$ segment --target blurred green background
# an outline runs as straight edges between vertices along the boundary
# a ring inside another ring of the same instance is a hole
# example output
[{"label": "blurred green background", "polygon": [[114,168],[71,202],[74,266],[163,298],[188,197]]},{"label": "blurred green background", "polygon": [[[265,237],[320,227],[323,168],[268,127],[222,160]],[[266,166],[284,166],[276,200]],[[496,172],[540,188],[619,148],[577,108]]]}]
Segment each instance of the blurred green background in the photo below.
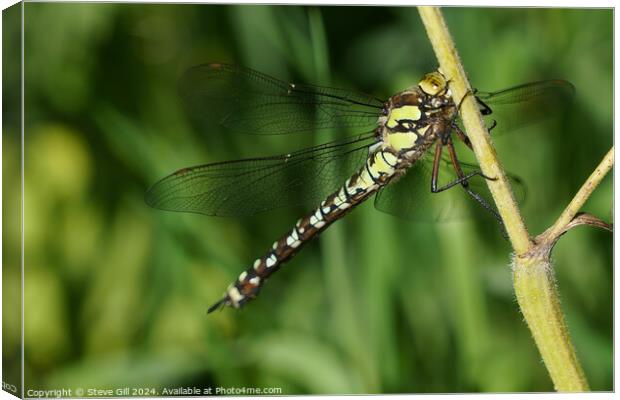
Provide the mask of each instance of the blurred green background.
[{"label": "blurred green background", "polygon": [[[321,7],[26,3],[25,8],[26,187],[25,359],[27,388],[90,387],[281,387],[284,394],[548,391],[554,390],[517,306],[511,285],[510,248],[490,218],[417,225],[376,211],[370,201],[333,226],[270,280],[258,299],[240,311],[229,309],[206,316],[206,308],[219,298],[229,283],[308,209],[303,207],[284,209],[245,219],[217,218],[152,210],[142,202],[148,185],[178,168],[208,162],[285,152],[315,143],[319,139],[290,136],[259,137],[202,132],[191,124],[175,90],[178,77],[190,66],[210,61],[234,62],[286,80],[354,89],[385,98],[409,86],[438,66],[415,7]],[[554,131],[530,127],[496,138],[500,156],[506,168],[524,179],[529,191],[524,213],[529,231],[536,235],[550,225],[612,144],[612,10],[447,8],[444,13],[473,85],[483,90],[496,90],[537,79],[566,78],[578,88],[574,107]],[[558,285],[572,338],[593,390],[612,390],[612,234],[581,227],[564,236],[554,251]],[[611,219],[612,182],[609,176],[585,208],[603,218]],[[18,159],[17,124],[6,126],[2,150],[6,163]],[[4,329],[5,357],[17,360],[18,325]],[[19,252],[18,231],[4,231],[5,250]],[[18,102],[19,81],[5,83],[5,100]],[[19,282],[17,265],[5,265],[5,282]],[[7,39],[19,37],[19,25],[4,26]],[[18,202],[17,193],[5,191],[5,203]]]}]

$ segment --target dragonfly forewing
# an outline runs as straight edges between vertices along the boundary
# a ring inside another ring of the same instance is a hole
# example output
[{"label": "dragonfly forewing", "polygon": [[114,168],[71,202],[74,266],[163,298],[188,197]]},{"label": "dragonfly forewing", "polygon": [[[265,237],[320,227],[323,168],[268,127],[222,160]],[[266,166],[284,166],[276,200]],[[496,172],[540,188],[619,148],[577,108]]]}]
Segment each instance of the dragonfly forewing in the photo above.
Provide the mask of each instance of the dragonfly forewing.
[{"label": "dragonfly forewing", "polygon": [[218,123],[233,131],[250,134],[261,134],[314,133],[322,129],[335,128],[345,128],[369,129],[376,126],[377,119],[383,107],[383,102],[375,97],[347,90],[326,87],[288,83],[253,70],[234,65],[214,63],[193,67],[180,79],[179,86],[181,94],[193,116],[201,123]]}]

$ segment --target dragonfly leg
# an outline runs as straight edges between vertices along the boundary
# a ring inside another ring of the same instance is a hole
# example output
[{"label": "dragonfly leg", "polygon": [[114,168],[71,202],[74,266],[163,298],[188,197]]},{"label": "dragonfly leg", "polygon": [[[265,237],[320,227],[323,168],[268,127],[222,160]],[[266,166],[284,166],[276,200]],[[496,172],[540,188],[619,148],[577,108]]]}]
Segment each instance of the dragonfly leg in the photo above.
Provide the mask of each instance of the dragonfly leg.
[{"label": "dragonfly leg", "polygon": [[482,109],[480,111],[482,115],[489,115],[492,113],[492,109],[483,101],[478,97],[476,97],[476,100],[481,107],[482,105]]},{"label": "dragonfly leg", "polygon": [[[456,133],[458,138],[464,143],[473,151],[473,148],[470,140],[468,137],[462,130],[457,123],[453,122],[452,127]],[[497,121],[495,120],[494,119],[491,126],[487,128],[490,133],[497,125]]]},{"label": "dragonfly leg", "polygon": [[[480,113],[484,116],[486,116],[492,114],[492,109],[483,101],[479,98],[475,97],[477,103],[482,107],[480,111]],[[474,91],[469,90],[461,99],[457,107],[457,110],[460,115],[460,111],[463,101],[470,95],[475,95],[477,91],[477,89],[472,90]],[[489,128],[489,132],[491,130],[496,126],[497,122],[494,120],[492,127]]]},{"label": "dragonfly leg", "polygon": [[468,180],[475,176],[481,176],[487,179],[491,180],[495,180],[494,178],[490,178],[485,176],[481,171],[473,171],[456,179],[452,181],[441,187],[437,188],[437,183],[435,178],[431,182],[431,189],[432,193],[438,193],[449,189],[459,184],[468,189],[469,187]]},{"label": "dragonfly leg", "polygon": [[457,172],[457,179],[454,180],[440,187],[437,187],[438,182],[439,168],[441,157],[442,149],[444,145],[440,142],[438,142],[435,153],[431,182],[431,193],[438,193],[451,188],[459,184],[468,189],[469,187],[468,180],[475,176],[480,176],[486,179],[495,180],[495,178],[492,178],[485,175],[479,170],[473,171],[467,174],[464,174],[456,157],[451,139],[448,139],[447,145],[451,155],[451,159],[453,154],[456,161],[455,171]]},{"label": "dragonfly leg", "polygon": [[[492,109],[483,101],[480,98],[476,97],[476,100],[478,103],[482,108],[479,112],[484,116],[486,116],[492,114]],[[487,128],[490,133],[497,125],[497,121],[493,119],[491,126]],[[477,91],[474,91],[474,95],[475,93]]]},{"label": "dragonfly leg", "polygon": [[440,141],[438,141],[435,150],[433,165],[431,183],[431,193],[437,193],[437,183],[442,150],[443,150],[443,143]]},{"label": "dragonfly leg", "polygon": [[445,190],[460,183],[464,190],[487,211],[497,220],[500,225],[503,237],[507,237],[503,221],[501,217],[495,209],[477,193],[472,190],[469,186],[468,181],[473,176],[478,175],[488,179],[494,180],[494,178],[487,177],[480,171],[474,171],[466,175],[463,172],[457,157],[451,138],[449,138],[446,144],[447,145],[453,167],[457,175],[458,179],[445,185],[441,188],[437,188],[437,181],[439,168],[439,164],[441,157],[441,149],[437,147],[433,167],[433,173],[431,183],[433,192],[436,193],[440,191]]},{"label": "dragonfly leg", "polygon": [[[455,131],[459,139],[463,142],[473,151],[473,148],[469,139],[465,133],[463,132],[455,121],[456,119],[456,115],[452,123],[452,127]],[[475,97],[477,102],[484,108],[480,111],[482,115],[488,115],[492,113],[491,108],[485,103],[477,97]],[[457,110],[459,113],[464,100],[470,95],[475,95],[477,90],[472,91],[468,91],[462,98],[457,106]],[[497,121],[493,120],[493,125],[487,129],[490,131],[497,125]]]},{"label": "dragonfly leg", "polygon": [[[475,94],[475,90],[473,93],[471,90],[468,90],[465,95],[461,98],[457,107],[457,112],[460,113],[460,110],[463,102],[468,96],[473,95]],[[482,103],[484,107],[490,111],[488,112],[489,114],[491,109],[486,105],[486,104]],[[476,99],[479,103],[481,101],[476,97]],[[482,113],[484,114],[482,115],[488,115],[486,114]]]},{"label": "dragonfly leg", "polygon": [[464,143],[473,151],[473,148],[470,140],[466,134],[464,133],[456,123],[453,123],[452,127],[455,131],[457,135],[458,138]]}]

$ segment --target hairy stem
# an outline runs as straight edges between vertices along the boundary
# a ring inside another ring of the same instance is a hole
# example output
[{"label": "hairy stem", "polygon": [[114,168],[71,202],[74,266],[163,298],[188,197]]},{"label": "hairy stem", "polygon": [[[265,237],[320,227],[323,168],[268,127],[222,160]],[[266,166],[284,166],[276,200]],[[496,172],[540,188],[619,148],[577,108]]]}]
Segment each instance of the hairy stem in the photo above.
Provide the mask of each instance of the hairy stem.
[{"label": "hairy stem", "polygon": [[561,308],[556,283],[554,270],[547,253],[534,253],[524,257],[516,257],[513,264],[513,282],[518,303],[552,380],[557,391],[568,392],[583,392],[589,390],[588,383],[573,346],[570,337]]}]

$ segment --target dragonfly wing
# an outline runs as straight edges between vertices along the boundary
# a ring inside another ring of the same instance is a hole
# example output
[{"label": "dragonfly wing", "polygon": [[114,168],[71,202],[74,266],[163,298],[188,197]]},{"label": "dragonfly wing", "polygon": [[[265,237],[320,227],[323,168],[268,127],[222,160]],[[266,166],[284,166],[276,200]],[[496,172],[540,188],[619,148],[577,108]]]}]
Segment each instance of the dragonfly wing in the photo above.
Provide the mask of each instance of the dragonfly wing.
[{"label": "dragonfly wing", "polygon": [[181,169],[157,182],[146,193],[145,200],[151,207],[172,211],[192,212],[216,216],[240,216],[251,215],[276,208],[299,204],[315,204],[342,185],[349,176],[362,165],[368,154],[368,146],[375,144],[374,132],[363,135],[331,142],[292,153],[272,157],[256,158],[210,164]]},{"label": "dragonfly wing", "polygon": [[[460,185],[456,185],[451,188],[438,193],[431,193],[432,165],[434,157],[428,156],[414,164],[401,179],[388,185],[380,190],[375,199],[375,207],[379,210],[409,220],[421,222],[435,222],[455,220],[470,218],[472,214],[484,211],[463,189]],[[493,200],[484,178],[480,176],[473,176],[468,182],[471,189],[482,197],[489,205],[494,206]],[[440,164],[438,188],[457,179],[456,175],[449,158],[443,158]],[[525,197],[525,189],[521,179],[512,175],[508,175],[518,201],[523,201]],[[465,174],[475,171],[479,171],[479,167],[474,164],[460,162],[461,168]]]},{"label": "dragonfly wing", "polygon": [[180,79],[179,86],[181,94],[194,117],[204,123],[219,123],[232,130],[243,133],[260,134],[311,133],[321,129],[349,127],[358,128],[369,128],[376,125],[377,119],[383,108],[383,102],[371,96],[345,90],[325,87],[287,83],[253,70],[235,65],[212,63],[191,68]]},{"label": "dragonfly wing", "polygon": [[517,129],[545,120],[552,119],[565,114],[574,98],[575,88],[569,81],[556,79],[530,83],[495,92],[476,92],[476,96],[480,103],[481,111],[485,109],[484,103],[493,111],[485,118],[489,121],[488,126],[492,125],[491,120],[497,121],[497,126],[491,133],[496,134]]}]

